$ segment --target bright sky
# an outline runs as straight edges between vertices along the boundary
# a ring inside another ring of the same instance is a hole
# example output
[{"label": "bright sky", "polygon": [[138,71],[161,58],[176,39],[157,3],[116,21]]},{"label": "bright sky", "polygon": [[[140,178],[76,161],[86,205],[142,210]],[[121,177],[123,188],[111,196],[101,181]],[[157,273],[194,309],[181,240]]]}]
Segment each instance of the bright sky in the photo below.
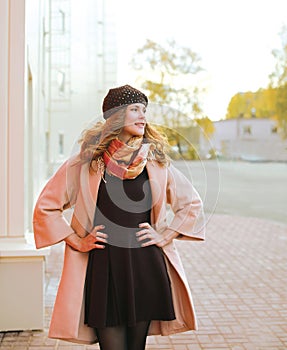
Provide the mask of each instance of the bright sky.
[{"label": "bright sky", "polygon": [[201,57],[201,65],[206,71],[203,84],[208,90],[202,101],[205,114],[213,120],[224,118],[228,104],[232,96],[238,92],[255,91],[262,87],[266,87],[269,81],[268,75],[274,70],[275,62],[271,52],[274,48],[281,48],[279,33],[283,24],[287,24],[287,0],[178,0],[174,1],[162,0],[146,0],[142,1],[128,0],[112,0],[116,16],[119,63],[118,84],[135,84],[137,75],[131,72],[130,62],[137,49],[143,46],[147,38],[162,44],[168,39],[173,39],[180,45],[189,47]]}]

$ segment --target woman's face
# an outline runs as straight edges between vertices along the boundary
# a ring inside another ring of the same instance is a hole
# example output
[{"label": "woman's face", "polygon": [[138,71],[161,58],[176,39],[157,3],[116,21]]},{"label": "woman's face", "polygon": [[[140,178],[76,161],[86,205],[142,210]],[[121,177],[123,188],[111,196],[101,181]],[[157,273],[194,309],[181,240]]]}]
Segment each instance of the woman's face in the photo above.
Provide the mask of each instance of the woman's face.
[{"label": "woman's face", "polygon": [[119,135],[119,139],[124,142],[126,143],[131,137],[136,136],[143,136],[145,131],[146,121],[145,115],[146,111],[146,107],[144,104],[140,103],[136,103],[127,106],[124,124],[124,126],[120,134]]}]

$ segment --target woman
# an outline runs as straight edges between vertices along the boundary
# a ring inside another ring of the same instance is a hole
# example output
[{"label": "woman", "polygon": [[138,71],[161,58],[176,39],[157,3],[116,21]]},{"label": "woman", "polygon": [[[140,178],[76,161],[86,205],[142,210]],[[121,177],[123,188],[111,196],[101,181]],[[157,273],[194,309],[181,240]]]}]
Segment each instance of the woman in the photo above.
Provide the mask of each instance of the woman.
[{"label": "woman", "polygon": [[[147,335],[166,335],[196,329],[196,320],[189,288],[180,259],[174,244],[174,239],[204,240],[204,228],[201,199],[191,183],[171,164],[165,151],[165,138],[148,123],[145,116],[148,100],[143,93],[128,85],[109,90],[103,102],[103,114],[105,122],[97,124],[84,132],[79,154],[66,161],[49,181],[38,198],[34,213],[34,231],[36,246],[40,248],[65,240],[66,244],[63,271],[56,299],[49,332],[49,337],[84,343],[99,343],[102,350],[116,349],[121,350],[144,349]],[[70,225],[63,216],[63,211],[72,206],[74,210]],[[171,223],[167,224],[166,209],[168,203],[174,213]]]}]

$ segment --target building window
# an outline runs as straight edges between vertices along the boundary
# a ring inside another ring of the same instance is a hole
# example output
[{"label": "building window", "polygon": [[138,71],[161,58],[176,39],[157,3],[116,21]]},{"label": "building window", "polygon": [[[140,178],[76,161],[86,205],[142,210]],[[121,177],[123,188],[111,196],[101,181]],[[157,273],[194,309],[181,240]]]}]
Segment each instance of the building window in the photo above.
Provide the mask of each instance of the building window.
[{"label": "building window", "polygon": [[59,92],[60,94],[64,94],[65,90],[65,72],[59,70],[57,73],[57,80]]},{"label": "building window", "polygon": [[56,10],[52,11],[51,18],[52,23],[51,27],[52,27],[54,33],[63,34],[66,32],[66,16],[65,12],[61,9]]},{"label": "building window", "polygon": [[65,12],[63,10],[59,9],[60,15],[61,21],[60,19],[60,24],[59,28],[62,33],[64,34],[66,30],[66,19]]},{"label": "building window", "polygon": [[250,125],[247,125],[243,126],[243,134],[246,135],[251,135],[252,133],[252,129]]},{"label": "building window", "polygon": [[45,159],[47,164],[49,161],[50,156],[49,158],[50,139],[50,135],[49,131],[46,131],[45,134]]},{"label": "building window", "polygon": [[59,135],[59,155],[64,155],[64,133],[60,132]]}]

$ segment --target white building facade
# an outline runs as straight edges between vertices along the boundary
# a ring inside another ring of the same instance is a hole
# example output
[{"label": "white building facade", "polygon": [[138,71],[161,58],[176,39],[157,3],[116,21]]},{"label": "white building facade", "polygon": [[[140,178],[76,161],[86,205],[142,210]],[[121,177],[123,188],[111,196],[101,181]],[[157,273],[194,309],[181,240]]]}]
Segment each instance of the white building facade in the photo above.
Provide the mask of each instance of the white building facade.
[{"label": "white building facade", "polygon": [[231,119],[218,121],[214,122],[215,131],[211,137],[207,139],[202,134],[200,141],[200,149],[202,155],[206,155],[212,150],[224,158],[229,159],[238,159],[254,161],[287,161],[287,140],[283,140],[277,130],[276,121],[269,119],[249,118],[251,119],[236,118],[238,119]]},{"label": "white building facade", "polygon": [[71,154],[75,141],[79,138],[81,130],[95,118],[100,116],[101,100],[111,86],[116,85],[116,43],[114,26],[108,10],[108,0],[84,0],[79,3],[75,0],[0,0],[0,7],[0,154],[0,284],[0,331],[31,329],[42,329],[44,325],[44,284],[45,256],[49,253],[48,249],[36,250],[32,238],[32,212],[35,201],[44,183],[60,163]]},{"label": "white building facade", "polygon": [[90,121],[101,116],[101,102],[109,87],[114,86],[116,82],[116,70],[117,62],[115,28],[111,12],[112,8],[107,0],[85,0],[80,2],[76,0],[45,0],[43,41],[44,48],[43,57],[43,92],[45,96],[45,148],[46,164],[48,165],[47,174],[51,175],[59,164],[71,153],[73,144],[79,139],[81,130],[87,126]]}]

